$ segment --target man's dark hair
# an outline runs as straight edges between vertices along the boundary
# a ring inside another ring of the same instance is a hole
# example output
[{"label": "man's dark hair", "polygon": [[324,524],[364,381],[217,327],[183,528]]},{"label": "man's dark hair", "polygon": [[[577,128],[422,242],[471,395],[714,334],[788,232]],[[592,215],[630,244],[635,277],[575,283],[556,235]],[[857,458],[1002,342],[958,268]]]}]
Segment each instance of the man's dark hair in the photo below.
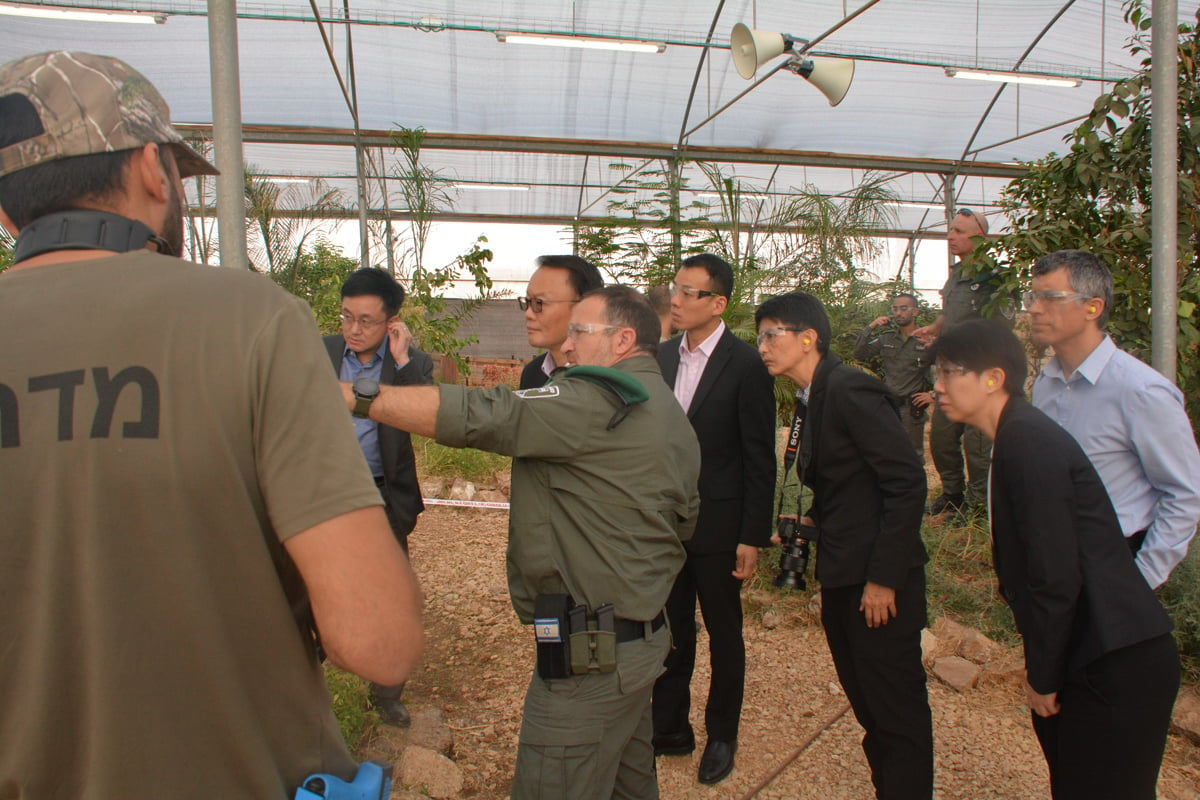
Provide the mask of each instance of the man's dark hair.
[{"label": "man's dark hair", "polygon": [[958,364],[972,372],[979,373],[992,368],[1000,368],[1005,372],[1004,388],[1011,396],[1023,396],[1028,367],[1025,350],[1018,338],[1003,324],[995,320],[985,319],[970,319],[958,324],[939,336],[928,352],[930,359]]},{"label": "man's dark hair", "polygon": [[387,317],[395,316],[403,304],[405,292],[401,284],[388,272],[379,268],[369,267],[356,270],[348,277],[341,289],[341,297],[378,296],[382,301]]},{"label": "man's dark hair", "polygon": [[730,264],[718,256],[706,252],[683,259],[681,267],[686,268],[700,268],[706,271],[710,277],[712,285],[712,290],[730,300],[734,286],[734,273]]},{"label": "man's dark hair", "polygon": [[622,327],[629,327],[635,331],[637,348],[652,356],[656,355],[661,334],[661,325],[657,315],[644,295],[640,292],[630,287],[618,285],[612,285],[589,291],[584,297],[601,297],[605,304],[605,317],[607,324]]},{"label": "man's dark hair", "polygon": [[913,294],[904,292],[893,295],[893,302],[901,298],[906,298],[912,301],[913,308],[919,309],[920,305],[917,297]]},{"label": "man's dark hair", "polygon": [[1080,250],[1060,250],[1042,257],[1035,262],[1030,273],[1035,278],[1062,269],[1068,270],[1068,282],[1072,290],[1089,298],[1100,297],[1105,305],[1097,322],[1101,329],[1105,326],[1109,317],[1113,298],[1113,279],[1110,269],[1094,255]]},{"label": "man's dark hair", "polygon": [[794,292],[770,298],[761,304],[755,312],[755,324],[757,329],[766,320],[777,320],[785,326],[799,330],[814,330],[817,335],[817,349],[822,356],[828,353],[831,337],[831,325],[827,314],[821,302],[811,295],[801,292]]},{"label": "man's dark hair", "polygon": [[[55,160],[0,177],[0,206],[19,229],[45,215],[78,208],[81,201],[105,199],[120,190],[124,177],[124,171],[133,151],[125,150]],[[0,97],[0,148],[7,147],[45,133],[33,104],[23,95],[11,94]]]},{"label": "man's dark hair", "polygon": [[586,294],[603,286],[603,280],[597,268],[585,259],[572,255],[542,255],[535,260],[538,267],[547,267],[567,270],[570,284],[577,295],[581,298]]}]

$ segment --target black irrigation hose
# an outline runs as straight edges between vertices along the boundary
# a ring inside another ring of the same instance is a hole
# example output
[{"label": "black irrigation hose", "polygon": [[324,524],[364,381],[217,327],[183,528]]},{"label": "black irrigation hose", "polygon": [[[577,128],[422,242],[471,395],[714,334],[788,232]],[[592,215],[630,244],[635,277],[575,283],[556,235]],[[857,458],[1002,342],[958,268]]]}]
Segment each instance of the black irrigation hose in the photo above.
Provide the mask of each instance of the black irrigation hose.
[{"label": "black irrigation hose", "polygon": [[846,702],[841,709],[812,734],[769,774],[759,783],[741,796],[740,800],[750,800],[770,784],[789,766],[824,732],[837,722],[850,708],[850,703]]}]

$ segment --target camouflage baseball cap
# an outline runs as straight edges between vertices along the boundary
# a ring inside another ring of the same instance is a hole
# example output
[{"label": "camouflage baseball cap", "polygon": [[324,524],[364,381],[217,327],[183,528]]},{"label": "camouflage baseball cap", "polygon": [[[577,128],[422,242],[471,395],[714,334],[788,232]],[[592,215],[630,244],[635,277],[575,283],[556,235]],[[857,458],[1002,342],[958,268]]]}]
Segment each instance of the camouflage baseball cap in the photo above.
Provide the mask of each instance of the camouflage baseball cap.
[{"label": "camouflage baseball cap", "polygon": [[218,175],[216,168],[185,143],[170,123],[169,107],[154,86],[141,74],[117,58],[70,51],[56,51],[25,57],[0,66],[0,99],[13,95],[25,97],[32,105],[44,129],[41,134],[0,149],[0,176],[63,158],[133,149],[152,143],[171,145],[182,177],[203,174]]}]

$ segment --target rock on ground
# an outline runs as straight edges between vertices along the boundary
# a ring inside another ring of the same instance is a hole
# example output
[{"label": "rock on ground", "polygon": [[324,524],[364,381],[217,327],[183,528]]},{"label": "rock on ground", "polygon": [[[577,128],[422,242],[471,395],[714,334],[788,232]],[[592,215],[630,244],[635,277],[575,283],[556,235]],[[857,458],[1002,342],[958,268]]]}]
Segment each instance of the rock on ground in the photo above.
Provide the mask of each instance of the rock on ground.
[{"label": "rock on ground", "polygon": [[460,796],[463,786],[463,777],[460,768],[451,760],[431,750],[417,746],[410,746],[405,748],[401,758],[396,782],[405,787],[422,792],[426,796],[432,798],[456,798]]},{"label": "rock on ground", "polygon": [[933,674],[944,683],[957,691],[962,692],[975,688],[979,680],[981,670],[979,666],[959,656],[948,656],[936,660],[933,667]]},{"label": "rock on ground", "polygon": [[1194,689],[1183,687],[1178,695],[1172,717],[1171,731],[1186,738],[1196,745],[1200,747],[1200,697]]}]

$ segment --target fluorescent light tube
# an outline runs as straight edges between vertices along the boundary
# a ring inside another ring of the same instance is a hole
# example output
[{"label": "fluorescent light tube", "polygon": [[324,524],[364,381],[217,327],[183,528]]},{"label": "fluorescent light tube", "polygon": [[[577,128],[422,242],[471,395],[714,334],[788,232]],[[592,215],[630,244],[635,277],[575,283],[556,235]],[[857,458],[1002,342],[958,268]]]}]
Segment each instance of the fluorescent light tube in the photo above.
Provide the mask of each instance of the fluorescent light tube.
[{"label": "fluorescent light tube", "polygon": [[1025,84],[1069,88],[1078,88],[1082,83],[1081,79],[1048,76],[1026,73],[965,69],[946,67],[944,72],[948,77],[984,81]]},{"label": "fluorescent light tube", "polygon": [[494,32],[498,41],[516,44],[526,44],[542,46],[553,46],[586,49],[610,50],[645,53],[663,53],[666,48],[666,43],[579,36],[564,34],[532,34],[500,31]]},{"label": "fluorescent light tube", "polygon": [[456,183],[452,184],[453,188],[464,190],[505,191],[530,191],[529,185],[505,184],[479,183]]},{"label": "fluorescent light tube", "polygon": [[112,11],[88,9],[17,5],[0,3],[0,15],[75,21],[127,23],[142,24],[164,24],[166,15],[131,11]]}]

